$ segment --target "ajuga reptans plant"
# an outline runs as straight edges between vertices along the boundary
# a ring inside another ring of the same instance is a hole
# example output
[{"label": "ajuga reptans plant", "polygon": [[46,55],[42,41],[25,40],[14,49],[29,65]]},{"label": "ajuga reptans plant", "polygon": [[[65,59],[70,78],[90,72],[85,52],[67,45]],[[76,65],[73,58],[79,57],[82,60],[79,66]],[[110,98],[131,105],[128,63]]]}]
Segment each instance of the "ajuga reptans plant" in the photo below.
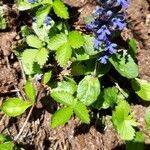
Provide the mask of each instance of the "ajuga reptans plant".
[{"label": "ajuga reptans plant", "polygon": [[126,27],[125,16],[125,11],[127,8],[129,3],[128,0],[98,0],[100,6],[98,6],[93,14],[94,18],[94,20],[86,25],[86,29],[94,32],[95,38],[93,42],[94,42],[94,45],[95,49],[103,48],[104,50],[100,55],[100,57],[98,58],[98,62],[99,60],[101,64],[106,64],[109,58],[109,56],[116,53],[118,45],[112,41],[112,34],[117,31],[121,31]]}]

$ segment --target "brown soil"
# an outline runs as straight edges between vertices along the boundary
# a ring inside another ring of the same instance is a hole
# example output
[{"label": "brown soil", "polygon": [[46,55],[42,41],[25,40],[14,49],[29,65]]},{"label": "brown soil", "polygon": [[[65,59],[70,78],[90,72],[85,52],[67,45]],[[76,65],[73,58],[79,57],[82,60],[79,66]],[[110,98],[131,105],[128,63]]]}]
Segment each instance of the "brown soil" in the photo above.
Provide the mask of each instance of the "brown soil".
[{"label": "brown soil", "polygon": [[[51,115],[57,108],[55,103],[51,101],[47,95],[44,99],[41,95],[40,101],[34,109],[33,113],[30,118],[21,136],[17,142],[23,145],[24,148],[28,150],[85,150],[117,150],[125,149],[124,143],[119,137],[114,130],[111,123],[109,116],[106,116],[106,127],[100,127],[100,120],[94,120],[92,124],[88,125],[80,124],[79,120],[73,118],[66,126],[55,129],[51,129],[49,125]],[[17,27],[21,24],[18,20],[19,16],[18,12],[16,9],[15,5],[11,5],[7,0],[5,0],[6,9],[9,27],[9,31],[0,32],[0,105],[5,98],[12,96],[20,96],[20,92],[23,96],[24,94],[22,88],[24,77],[21,71],[21,64],[19,63],[12,50],[14,46],[19,39],[17,32]],[[138,61],[140,73],[141,78],[146,79],[150,81],[150,24],[150,0],[131,0],[131,4],[127,12],[127,16],[128,28],[124,31],[123,35],[128,34],[123,38],[130,37],[134,37],[138,42],[139,47],[138,50]],[[92,0],[90,2],[87,0],[63,0],[71,7],[77,7],[78,11],[78,20],[74,24],[75,28],[78,29],[82,28],[83,24],[83,18],[92,12],[95,6]],[[4,117],[0,112],[0,132],[5,133],[14,137],[17,135],[25,120],[27,115],[25,113],[22,117],[8,119],[10,118]],[[145,123],[143,117],[145,111],[145,107],[141,105],[136,105],[132,107],[136,120],[143,126],[140,126],[140,130],[144,129]],[[150,145],[149,135],[146,138],[146,143]]]}]

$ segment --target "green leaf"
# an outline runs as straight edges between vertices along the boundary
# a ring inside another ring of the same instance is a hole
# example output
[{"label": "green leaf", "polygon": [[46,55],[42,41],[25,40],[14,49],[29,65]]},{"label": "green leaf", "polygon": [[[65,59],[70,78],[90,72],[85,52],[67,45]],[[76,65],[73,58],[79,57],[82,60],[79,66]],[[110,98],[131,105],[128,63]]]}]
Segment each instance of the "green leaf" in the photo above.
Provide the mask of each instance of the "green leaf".
[{"label": "green leaf", "polygon": [[114,67],[122,76],[127,78],[130,79],[134,78],[138,76],[138,67],[136,63],[134,61],[130,55],[124,56],[123,56],[119,54],[115,55],[114,55],[109,59],[111,63]]},{"label": "green leaf", "polygon": [[82,103],[80,102],[76,102],[75,106],[74,107],[74,111],[77,117],[84,123],[89,124],[90,122],[90,118],[87,107]]},{"label": "green leaf", "polygon": [[131,81],[132,87],[135,91],[136,94],[141,98],[146,101],[150,101],[150,82],[149,82],[145,80],[142,80],[137,78],[135,79],[134,79]]},{"label": "green leaf", "polygon": [[53,7],[55,14],[59,17],[64,19],[68,19],[69,17],[68,9],[61,0],[54,0]]},{"label": "green leaf", "polygon": [[[28,36],[31,34],[31,29],[26,25],[22,26],[21,27],[21,33],[22,37],[26,38]],[[33,36],[34,36],[34,35],[33,34]],[[39,44],[39,43],[38,42],[38,44]]]},{"label": "green leaf", "polygon": [[25,110],[31,106],[31,103],[30,103],[26,101],[21,100],[23,99],[15,98],[9,98],[2,104],[2,108],[1,108],[3,112],[7,115],[11,117],[15,117],[20,115],[25,112]]},{"label": "green leaf", "polygon": [[55,90],[57,89],[57,91],[62,91],[67,92],[71,94],[74,94],[75,93],[77,89],[77,85],[75,81],[70,79],[70,80],[58,82],[58,85],[56,89]]},{"label": "green leaf", "polygon": [[52,37],[48,43],[48,48],[51,50],[56,50],[60,47],[66,43],[67,43],[67,35],[63,33],[59,33],[61,34],[57,34],[56,36]]},{"label": "green leaf", "polygon": [[53,2],[53,0],[40,0],[40,4],[52,4]]},{"label": "green leaf", "polygon": [[50,80],[52,75],[52,71],[48,71],[50,72],[46,72],[43,77],[43,81],[42,81],[45,86]]},{"label": "green leaf", "polygon": [[[87,73],[87,67],[80,62],[74,62],[73,64],[72,62],[71,69],[71,74],[75,76],[83,75]],[[92,70],[91,69],[91,71],[92,71]]]},{"label": "green leaf", "polygon": [[146,111],[144,116],[146,124],[148,129],[150,129],[150,108],[149,106],[146,110]]},{"label": "green leaf", "polygon": [[98,79],[98,78],[91,76],[85,76],[84,79],[81,80],[78,86],[77,93],[77,97],[79,100],[80,101],[84,104],[88,106],[92,104],[95,100],[96,101],[100,93],[100,83]]},{"label": "green leaf", "polygon": [[73,62],[71,65],[71,74],[75,76],[83,75],[87,75],[91,74],[90,75],[94,73],[95,65],[97,66],[96,69],[97,67],[96,71],[96,75],[97,77],[101,77],[105,75],[107,73],[108,73],[111,67],[110,63],[105,64],[107,65],[98,64],[100,63],[95,64],[95,59],[88,59],[87,61],[77,62]]},{"label": "green leaf", "polygon": [[31,81],[27,81],[24,88],[25,90],[26,96],[28,99],[29,100],[34,104],[36,99],[36,91]]},{"label": "green leaf", "polygon": [[35,48],[41,48],[43,46],[41,40],[39,40],[37,36],[33,35],[29,35],[28,37],[27,35],[26,41],[29,46]]},{"label": "green leaf", "polygon": [[137,48],[137,41],[134,39],[129,39],[128,42],[129,48],[129,52],[133,59],[134,58],[135,59],[136,58]]},{"label": "green leaf", "polygon": [[112,116],[112,120],[113,124],[117,131],[120,135],[120,137],[124,140],[132,140],[134,138],[135,134],[135,129],[133,127],[137,126],[137,124],[134,120],[130,114],[129,116],[130,111],[130,107],[128,103],[125,101],[120,101],[120,102],[116,108],[114,112],[113,110]]},{"label": "green leaf", "polygon": [[3,6],[0,6],[0,29],[4,30],[5,28],[6,30],[6,20],[4,16]]},{"label": "green leaf", "polygon": [[47,26],[46,24],[43,24],[43,26],[39,27],[36,22],[33,22],[32,24],[32,28],[40,40],[44,41],[45,42],[49,41],[49,34],[51,30],[52,26],[53,28],[54,23],[55,22],[51,21],[51,26]]},{"label": "green leaf", "polygon": [[94,38],[95,37],[88,35],[84,35],[85,42],[84,47],[86,53],[91,56],[96,54],[100,52],[97,50],[96,51],[93,44]]},{"label": "green leaf", "polygon": [[22,54],[22,58],[21,58],[23,65],[24,70],[26,74],[33,74],[34,73],[33,69],[36,53],[37,55],[38,50],[36,49],[26,49]]},{"label": "green leaf", "polygon": [[51,93],[51,97],[56,101],[64,105],[71,106],[74,104],[74,98],[70,93],[62,91],[58,91],[57,89],[53,89]]},{"label": "green leaf", "polygon": [[144,137],[144,133],[142,132],[136,132],[136,135],[133,141],[128,141],[126,145],[126,150],[144,150],[144,142],[145,144]]},{"label": "green leaf", "polygon": [[69,107],[64,107],[66,108],[62,108],[55,112],[56,113],[52,116],[51,125],[52,128],[55,128],[59,126],[63,125],[68,122],[71,117],[73,113],[73,108]]},{"label": "green leaf", "polygon": [[46,62],[48,59],[48,50],[44,48],[40,48],[42,49],[38,50],[37,54],[36,52],[35,61],[41,66],[43,66]]},{"label": "green leaf", "polygon": [[82,48],[78,48],[80,49],[75,49],[73,52],[73,56],[74,54],[73,59],[74,57],[76,61],[90,60],[88,59],[90,58],[88,54],[86,54],[84,49]]},{"label": "green leaf", "polygon": [[44,6],[39,8],[37,12],[36,11],[37,24],[39,27],[43,24],[46,18],[50,11],[51,7],[51,5],[46,5]]},{"label": "green leaf", "polygon": [[11,137],[7,135],[6,135],[0,133],[0,144],[6,142],[11,141]]},{"label": "green leaf", "polygon": [[68,38],[70,44],[72,48],[80,48],[82,45],[83,47],[83,45],[85,41],[83,37],[80,32],[76,31],[73,31],[69,33]]},{"label": "green leaf", "polygon": [[40,5],[40,3],[36,3],[32,4],[27,1],[29,0],[17,0],[17,7],[20,11],[24,11],[38,6]]},{"label": "green leaf", "polygon": [[14,150],[14,143],[10,141],[8,142],[7,142],[0,144],[0,150]]},{"label": "green leaf", "polygon": [[104,101],[102,105],[102,108],[106,109],[113,106],[117,101],[118,93],[118,89],[115,87],[108,87],[110,88],[106,88],[104,89],[104,93],[103,97]]},{"label": "green leaf", "polygon": [[61,67],[64,67],[68,62],[71,57],[72,53],[72,50],[69,44],[70,43],[66,43],[60,47],[56,52],[56,59],[58,63]]}]

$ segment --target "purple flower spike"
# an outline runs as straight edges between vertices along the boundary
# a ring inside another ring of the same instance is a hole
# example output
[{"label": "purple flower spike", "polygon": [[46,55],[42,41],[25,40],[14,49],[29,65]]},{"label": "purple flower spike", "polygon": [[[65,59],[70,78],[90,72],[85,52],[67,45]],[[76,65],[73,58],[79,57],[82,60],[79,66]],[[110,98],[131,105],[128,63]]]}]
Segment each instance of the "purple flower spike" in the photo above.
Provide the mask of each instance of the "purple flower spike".
[{"label": "purple flower spike", "polygon": [[[97,60],[102,64],[106,64],[108,62],[108,58],[112,55],[116,53],[118,45],[114,43],[112,43],[113,37],[114,39],[113,33],[114,33],[119,30],[121,31],[126,27],[125,16],[125,10],[128,6],[129,4],[129,0],[97,0],[97,1],[100,5],[98,6],[93,14],[93,20],[89,23],[86,25],[86,29],[87,29],[93,32],[94,34],[95,39],[93,41],[94,48],[100,52],[100,56]],[[115,7],[120,6],[117,8]]]}]

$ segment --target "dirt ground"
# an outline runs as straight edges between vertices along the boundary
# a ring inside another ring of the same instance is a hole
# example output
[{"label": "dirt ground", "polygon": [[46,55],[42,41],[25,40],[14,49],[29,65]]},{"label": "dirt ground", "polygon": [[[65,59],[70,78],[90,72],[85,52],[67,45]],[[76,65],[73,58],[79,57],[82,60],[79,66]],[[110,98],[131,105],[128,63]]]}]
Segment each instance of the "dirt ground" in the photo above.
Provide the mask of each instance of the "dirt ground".
[{"label": "dirt ground", "polygon": [[[109,116],[106,116],[106,126],[102,127],[100,124],[100,120],[93,119],[92,123],[89,125],[80,124],[79,120],[73,118],[66,126],[55,129],[51,129],[49,125],[51,114],[55,112],[56,108],[56,104],[54,102],[50,101],[48,96],[46,97],[43,96],[37,105],[34,109],[32,114],[18,142],[20,144],[27,150],[95,150],[121,150],[125,149],[125,144],[119,137],[114,130],[111,123]],[[24,13],[20,14],[16,8],[15,2],[12,0],[1,0],[0,5],[4,4],[6,11],[7,22],[8,26],[7,30],[0,32],[0,105],[7,97],[12,96],[20,96],[20,92],[24,96],[23,89],[24,74],[21,71],[21,63],[14,54],[13,49],[18,41],[21,39],[18,33],[18,27],[24,23],[19,21],[24,17],[27,24],[31,24],[30,16]],[[128,24],[127,28],[123,31],[122,35],[124,39],[130,37],[134,37],[138,42],[138,53],[137,58],[139,66],[140,73],[140,77],[150,81],[150,0],[132,0],[129,8],[127,11],[127,20]],[[71,8],[75,9],[78,16],[78,20],[74,21],[74,27],[79,30],[84,26],[83,22],[83,18],[89,14],[94,10],[95,6],[93,0],[64,0],[67,5]],[[22,126],[26,118],[26,114],[20,117],[10,119],[0,114],[0,132],[10,135],[14,137],[18,134],[19,130]],[[142,126],[140,127],[141,131],[145,125],[143,118],[145,111],[145,106],[139,104],[134,106],[132,108],[137,120]],[[147,149],[150,149],[150,135],[149,132],[146,139]]]}]

